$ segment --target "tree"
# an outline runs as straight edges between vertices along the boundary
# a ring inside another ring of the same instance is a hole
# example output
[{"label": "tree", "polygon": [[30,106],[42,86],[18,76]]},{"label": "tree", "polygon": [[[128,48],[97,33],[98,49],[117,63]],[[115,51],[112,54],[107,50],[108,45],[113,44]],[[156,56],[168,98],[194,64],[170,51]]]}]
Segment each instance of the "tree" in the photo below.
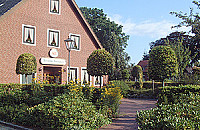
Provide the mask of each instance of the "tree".
[{"label": "tree", "polygon": [[[104,75],[107,75],[111,73],[113,68],[113,58],[111,54],[104,49],[99,49],[94,51],[93,51],[87,60],[87,71],[89,75],[94,76],[100,76],[100,77]],[[101,79],[100,81],[100,88],[101,86]]]},{"label": "tree", "polygon": [[149,66],[148,70],[149,76],[151,79],[156,80],[164,81],[164,79],[174,77],[172,76],[176,76],[178,70],[177,67],[177,59],[174,51],[171,47],[167,46],[159,46],[155,47],[151,50],[150,55]]},{"label": "tree", "polygon": [[139,65],[137,65],[133,67],[131,73],[132,77],[136,79],[136,85],[137,83],[140,87],[141,89],[143,86],[143,74],[142,67]]},{"label": "tree", "polygon": [[[191,56],[195,58],[192,59],[192,63],[194,63],[198,61],[200,56],[200,39],[199,41],[200,37],[200,19],[199,12],[195,13],[193,9],[194,8],[190,8],[190,13],[188,14],[189,13],[178,12],[180,13],[176,12],[170,12],[170,14],[174,15],[179,18],[182,19],[182,22],[181,22],[176,26],[173,27],[178,27],[178,28],[183,26],[190,27],[191,27],[191,31],[189,31],[195,34],[195,36],[191,38],[193,39],[192,44],[189,45],[191,52]],[[197,10],[199,10],[200,8],[200,1],[193,1],[193,3],[197,6]]]},{"label": "tree", "polygon": [[30,74],[36,73],[37,64],[36,59],[32,54],[28,53],[23,53],[25,54],[22,54],[18,57],[16,67],[16,73],[19,74],[25,74],[26,78],[26,82],[27,80],[27,75],[32,75]]},{"label": "tree", "polygon": [[191,62],[191,56],[190,58],[191,51],[187,47],[183,45],[183,40],[184,39],[180,40],[179,41],[172,44],[171,45],[172,48],[175,52],[177,58],[178,70],[178,79],[179,81],[183,78],[184,72],[187,66],[189,66],[190,60]]},{"label": "tree", "polygon": [[145,52],[144,52],[143,56],[143,60],[149,60],[149,53]]},{"label": "tree", "polygon": [[177,42],[181,40],[182,40],[184,46],[185,46],[189,47],[192,43],[192,36],[187,35],[186,32],[173,32],[171,33],[167,36],[165,38],[161,38],[161,39],[154,41],[156,42],[151,42],[150,45],[150,49],[151,49],[157,46],[167,46]]},{"label": "tree", "polygon": [[[126,68],[130,59],[130,56],[125,52],[125,48],[126,48],[128,44],[127,42],[129,38],[129,36],[122,32],[122,30],[123,26],[117,24],[109,19],[106,14],[105,15],[102,9],[82,7],[80,9],[82,12],[87,21],[90,25],[97,37],[100,42],[105,49],[107,51],[113,56],[115,64],[116,70],[120,70],[120,71]],[[116,77],[114,74],[112,77]]]},{"label": "tree", "polygon": [[129,79],[130,75],[129,70],[127,69],[123,69],[122,72],[122,79],[125,80]]}]

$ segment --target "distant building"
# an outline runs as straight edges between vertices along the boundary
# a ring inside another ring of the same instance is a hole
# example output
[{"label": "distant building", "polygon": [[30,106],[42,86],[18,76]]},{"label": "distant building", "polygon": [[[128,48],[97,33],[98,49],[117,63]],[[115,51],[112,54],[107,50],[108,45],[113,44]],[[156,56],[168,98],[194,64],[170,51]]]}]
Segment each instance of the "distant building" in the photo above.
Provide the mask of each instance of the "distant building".
[{"label": "distant building", "polygon": [[142,67],[143,75],[143,79],[144,81],[148,81],[149,80],[148,73],[148,64],[149,60],[142,60],[136,65],[140,65]]}]

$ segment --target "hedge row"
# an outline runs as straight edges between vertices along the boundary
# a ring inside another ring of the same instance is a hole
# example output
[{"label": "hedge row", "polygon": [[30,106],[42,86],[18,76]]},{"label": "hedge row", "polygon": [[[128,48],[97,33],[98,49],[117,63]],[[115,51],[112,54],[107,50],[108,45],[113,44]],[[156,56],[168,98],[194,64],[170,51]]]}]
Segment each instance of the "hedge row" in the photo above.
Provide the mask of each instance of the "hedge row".
[{"label": "hedge row", "polygon": [[153,109],[141,111],[137,113],[137,121],[139,125],[140,129],[172,129],[176,130],[183,129],[200,129],[200,96],[199,94],[200,86],[186,85],[187,86],[171,87],[166,87],[162,90],[160,95],[159,96],[157,107]]},{"label": "hedge row", "polygon": [[187,94],[191,93],[196,94],[200,94],[200,86],[194,85],[182,85],[178,86],[167,86],[161,89],[160,89],[158,97],[158,103],[161,104],[173,104],[178,102],[178,100],[177,100],[181,94]]}]

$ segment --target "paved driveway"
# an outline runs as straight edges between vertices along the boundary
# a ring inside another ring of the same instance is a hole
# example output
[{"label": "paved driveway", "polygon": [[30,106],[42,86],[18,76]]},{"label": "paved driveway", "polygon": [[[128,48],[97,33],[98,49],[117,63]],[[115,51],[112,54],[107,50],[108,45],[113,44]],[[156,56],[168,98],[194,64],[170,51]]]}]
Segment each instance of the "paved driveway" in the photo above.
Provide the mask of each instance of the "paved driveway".
[{"label": "paved driveway", "polygon": [[138,126],[136,120],[136,112],[142,110],[147,110],[155,107],[156,105],[154,104],[158,101],[155,100],[141,99],[122,99],[121,101],[120,110],[120,114],[119,118],[115,119],[112,124],[103,127],[99,129],[102,130],[137,130],[138,128]]}]

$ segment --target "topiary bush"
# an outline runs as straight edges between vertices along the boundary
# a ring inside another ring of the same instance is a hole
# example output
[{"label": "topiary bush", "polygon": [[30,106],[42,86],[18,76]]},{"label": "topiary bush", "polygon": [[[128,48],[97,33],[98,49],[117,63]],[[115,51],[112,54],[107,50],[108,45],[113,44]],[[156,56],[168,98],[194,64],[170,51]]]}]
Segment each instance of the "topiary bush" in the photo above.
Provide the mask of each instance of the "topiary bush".
[{"label": "topiary bush", "polygon": [[[114,62],[113,59],[112,55],[104,49],[99,49],[94,51],[93,51],[87,60],[87,71],[89,75],[94,76],[99,76],[111,74],[113,67]],[[101,83],[100,84],[101,86]]]},{"label": "topiary bush", "polygon": [[164,81],[164,79],[173,77],[174,75],[175,77],[178,71],[177,62],[177,58],[174,51],[171,47],[167,46],[157,46],[153,48],[150,53],[149,65],[148,72],[150,79]]},{"label": "topiary bush", "polygon": [[36,73],[37,64],[36,59],[32,54],[28,53],[23,53],[25,54],[22,54],[18,57],[16,67],[16,73],[18,74],[22,74],[31,75],[32,73]]}]

